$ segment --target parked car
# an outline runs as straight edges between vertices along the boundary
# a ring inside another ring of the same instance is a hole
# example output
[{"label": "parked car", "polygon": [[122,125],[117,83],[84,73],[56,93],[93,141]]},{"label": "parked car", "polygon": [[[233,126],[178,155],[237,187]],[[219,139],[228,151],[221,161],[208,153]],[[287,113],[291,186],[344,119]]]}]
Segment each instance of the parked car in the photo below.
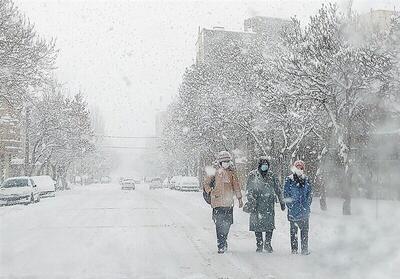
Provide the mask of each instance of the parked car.
[{"label": "parked car", "polygon": [[107,176],[102,176],[100,180],[101,184],[107,184],[111,183],[111,177]]},{"label": "parked car", "polygon": [[124,190],[135,190],[135,183],[134,179],[130,178],[124,178],[121,182],[121,189]]},{"label": "parked car", "polygon": [[157,189],[162,189],[163,187],[161,178],[153,178],[150,182],[149,190],[150,188],[150,190]]},{"label": "parked car", "polygon": [[10,178],[5,180],[2,184],[0,188],[0,203],[4,205],[20,203],[27,204],[40,201],[40,193],[37,186],[34,182],[30,177],[16,177]]},{"label": "parked car", "polygon": [[199,181],[197,177],[195,177],[183,176],[179,181],[176,186],[176,189],[183,191],[200,191],[200,185]]},{"label": "parked car", "polygon": [[176,189],[176,184],[178,183],[182,176],[173,176],[170,181],[169,186],[170,189]]},{"label": "parked car", "polygon": [[169,182],[168,178],[165,178],[162,184],[163,188],[169,188]]},{"label": "parked car", "polygon": [[55,181],[49,176],[34,176],[30,178],[32,178],[34,182],[34,184],[36,184],[41,196],[55,197],[56,185],[56,181]]}]

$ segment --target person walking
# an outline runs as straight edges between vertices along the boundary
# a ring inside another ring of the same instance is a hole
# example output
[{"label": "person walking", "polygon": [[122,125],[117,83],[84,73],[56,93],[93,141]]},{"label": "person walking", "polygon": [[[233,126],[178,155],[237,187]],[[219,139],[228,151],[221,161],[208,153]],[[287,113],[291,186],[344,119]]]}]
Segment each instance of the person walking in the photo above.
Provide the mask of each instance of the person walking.
[{"label": "person walking", "polygon": [[239,207],[243,207],[241,188],[240,187],[236,172],[233,167],[232,157],[228,151],[220,151],[217,157],[218,164],[215,175],[207,177],[203,186],[206,193],[210,193],[212,212],[212,217],[216,227],[217,243],[218,253],[222,254],[226,252],[228,248],[227,240],[230,228],[233,223],[233,217],[234,195],[238,199]]},{"label": "person walking", "polygon": [[246,192],[247,202],[243,211],[250,213],[249,230],[255,232],[256,242],[257,247],[256,252],[262,252],[264,250],[269,253],[273,253],[273,249],[271,243],[273,232],[275,228],[275,210],[274,210],[276,198],[277,196],[282,211],[284,211],[285,207],[278,181],[275,176],[270,170],[270,162],[266,156],[259,157],[258,168],[250,172],[248,176]]},{"label": "person walking", "polygon": [[310,214],[310,208],[312,201],[312,189],[308,177],[304,174],[305,168],[305,163],[299,159],[292,165],[292,174],[286,178],[284,188],[284,197],[288,210],[288,219],[290,223],[290,228],[291,250],[292,254],[298,254],[298,232],[300,229],[301,247],[301,254],[306,255],[310,254],[308,247],[309,220]]}]

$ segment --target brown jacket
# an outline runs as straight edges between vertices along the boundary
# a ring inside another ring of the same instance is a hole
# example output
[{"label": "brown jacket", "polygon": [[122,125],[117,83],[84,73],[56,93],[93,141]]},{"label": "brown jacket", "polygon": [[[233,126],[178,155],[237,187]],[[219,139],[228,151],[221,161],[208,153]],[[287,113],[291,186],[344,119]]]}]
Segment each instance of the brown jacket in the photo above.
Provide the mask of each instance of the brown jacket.
[{"label": "brown jacket", "polygon": [[241,199],[242,195],[238,179],[235,171],[231,170],[227,170],[220,168],[216,170],[215,179],[215,188],[212,190],[210,187],[210,183],[213,177],[211,176],[206,177],[203,187],[207,193],[211,193],[211,204],[212,208],[221,207],[233,207],[234,203],[233,197],[235,196],[239,199]]}]

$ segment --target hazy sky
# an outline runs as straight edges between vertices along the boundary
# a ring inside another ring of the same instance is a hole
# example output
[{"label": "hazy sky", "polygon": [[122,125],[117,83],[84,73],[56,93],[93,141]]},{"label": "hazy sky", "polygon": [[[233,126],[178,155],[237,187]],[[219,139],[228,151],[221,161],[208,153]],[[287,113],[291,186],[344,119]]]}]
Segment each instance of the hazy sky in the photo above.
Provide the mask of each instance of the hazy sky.
[{"label": "hazy sky", "polygon": [[[47,38],[56,37],[59,51],[57,77],[73,90],[82,90],[90,104],[97,107],[105,119],[106,133],[114,135],[154,135],[154,116],[156,111],[163,108],[176,93],[185,68],[194,62],[195,56],[195,45],[198,27],[223,26],[227,29],[242,30],[242,23],[245,18],[255,15],[262,15],[287,18],[294,15],[305,19],[319,8],[323,0],[275,0],[251,2],[245,1],[124,1],[117,0],[101,1],[64,1],[46,0],[26,1],[16,0],[17,5],[36,26],[37,32]],[[380,8],[393,9],[396,0],[380,0],[360,1],[355,0],[355,6],[367,12],[370,8]]]}]

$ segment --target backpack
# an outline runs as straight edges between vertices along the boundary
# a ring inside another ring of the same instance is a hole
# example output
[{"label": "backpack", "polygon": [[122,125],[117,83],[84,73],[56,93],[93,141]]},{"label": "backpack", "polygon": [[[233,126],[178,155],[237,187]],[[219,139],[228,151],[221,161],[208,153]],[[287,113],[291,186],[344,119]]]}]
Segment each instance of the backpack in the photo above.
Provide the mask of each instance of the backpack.
[{"label": "backpack", "polygon": [[[203,186],[203,197],[207,204],[211,204],[211,192],[209,193],[206,192]],[[212,176],[210,183],[210,185],[209,185],[211,189],[214,189],[215,187],[215,176]]]}]

